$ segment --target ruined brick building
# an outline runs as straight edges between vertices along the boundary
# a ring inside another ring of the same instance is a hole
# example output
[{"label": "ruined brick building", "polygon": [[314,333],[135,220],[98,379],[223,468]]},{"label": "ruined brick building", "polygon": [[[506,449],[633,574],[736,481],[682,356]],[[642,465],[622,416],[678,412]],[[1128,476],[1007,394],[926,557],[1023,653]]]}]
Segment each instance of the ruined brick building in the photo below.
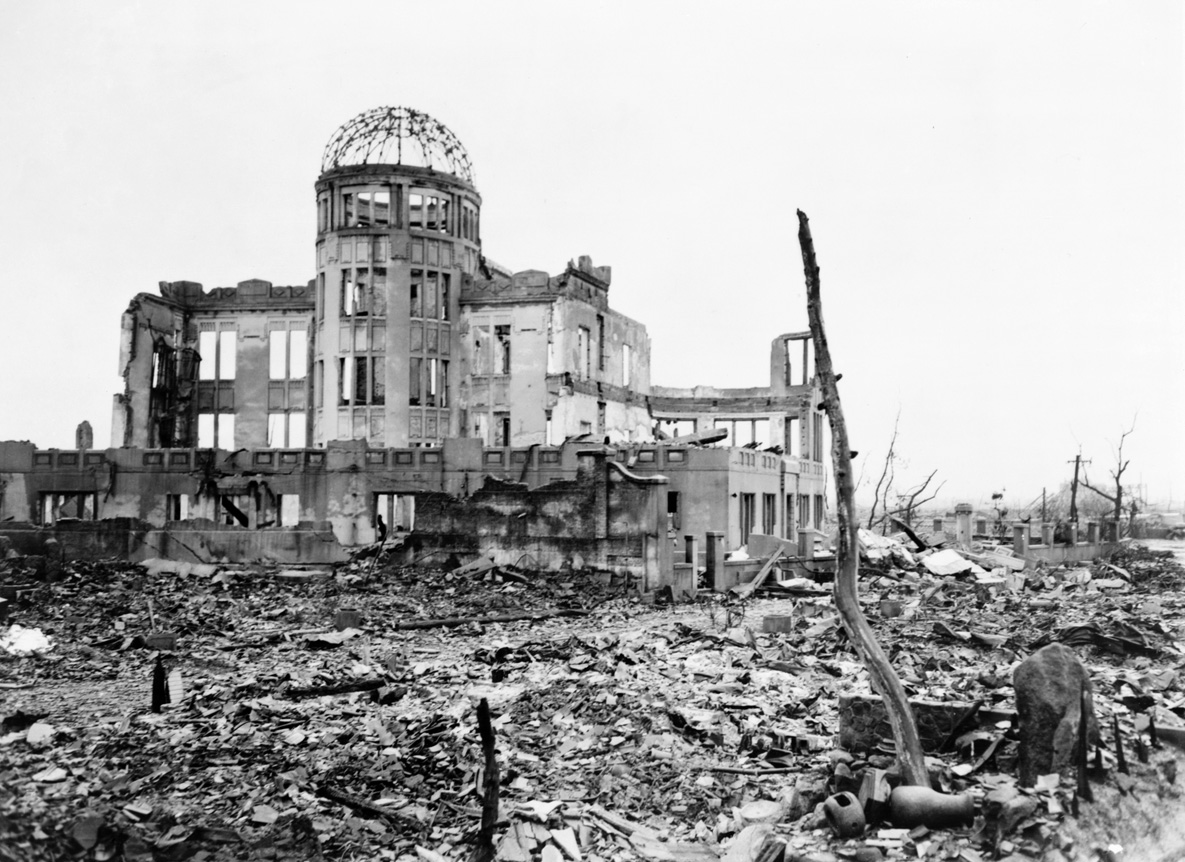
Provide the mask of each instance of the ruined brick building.
[{"label": "ruined brick building", "polygon": [[[607,495],[585,529],[649,536],[642,546],[582,555],[611,568],[665,565],[674,536],[721,532],[728,547],[742,547],[753,532],[791,537],[799,527],[820,527],[823,516],[823,436],[807,332],[773,339],[768,386],[736,390],[666,388],[650,384],[650,341],[643,325],[610,308],[611,269],[580,256],[555,275],[537,269],[511,273],[485,257],[481,240],[481,201],[465,149],[446,127],[425,115],[405,108],[379,108],[349,121],[328,142],[316,186],[315,276],[306,284],[280,287],[258,278],[207,291],[195,282],[160,283],[159,294],[138,293],[123,315],[120,366],[125,383],[113,406],[112,450],[40,451],[28,444],[0,444],[0,515],[45,526],[62,519],[130,518],[165,531],[203,519],[206,532],[242,530],[292,535],[198,541],[212,554],[302,557],[301,528],[329,530],[343,546],[375,540],[381,526],[468,536],[489,526],[458,513],[494,480],[504,482],[501,515],[518,506],[540,520],[532,530],[566,531],[529,495],[549,492],[548,505],[557,504],[559,490]],[[495,529],[481,550],[502,546],[555,559],[572,552],[508,538]],[[679,438],[715,429],[728,431],[721,446],[705,448]],[[622,494],[614,511],[613,487],[624,483],[646,491]]]}]

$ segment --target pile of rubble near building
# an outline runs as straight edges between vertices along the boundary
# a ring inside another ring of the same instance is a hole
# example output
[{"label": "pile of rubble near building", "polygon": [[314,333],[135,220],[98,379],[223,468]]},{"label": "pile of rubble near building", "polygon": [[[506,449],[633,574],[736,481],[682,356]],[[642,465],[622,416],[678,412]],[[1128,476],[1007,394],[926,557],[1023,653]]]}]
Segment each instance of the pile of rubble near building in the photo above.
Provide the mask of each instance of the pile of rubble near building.
[{"label": "pile of rubble near building", "polygon": [[[945,819],[903,820],[891,803],[900,780],[882,709],[839,621],[825,580],[783,578],[775,564],[760,587],[659,607],[644,603],[593,572],[546,573],[487,564],[400,567],[373,553],[332,568],[284,569],[273,567],[6,559],[0,573],[7,619],[0,631],[0,843],[9,859],[470,859],[489,836],[494,859],[541,860],[1139,859],[1164,857],[1182,845],[1178,746],[1185,744],[1185,685],[1180,677],[1184,574],[1172,560],[1127,543],[1105,562],[1020,570],[1001,549],[930,550],[865,533],[860,601],[912,698],[934,789],[963,806]],[[1093,693],[1087,800],[1072,763],[1026,775],[1014,673],[1050,643],[1079,663]],[[493,716],[498,817],[482,832],[488,772],[476,715],[483,700]]]}]

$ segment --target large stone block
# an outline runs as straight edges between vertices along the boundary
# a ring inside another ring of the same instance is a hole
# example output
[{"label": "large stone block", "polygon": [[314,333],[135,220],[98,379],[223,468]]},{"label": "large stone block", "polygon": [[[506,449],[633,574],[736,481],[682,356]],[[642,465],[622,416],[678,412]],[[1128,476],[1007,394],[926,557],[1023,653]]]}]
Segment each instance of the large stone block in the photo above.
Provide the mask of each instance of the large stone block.
[{"label": "large stone block", "polygon": [[1091,682],[1085,668],[1074,651],[1060,643],[1053,643],[1039,650],[1018,666],[1013,677],[1019,722],[1019,775],[1022,786],[1033,786],[1040,775],[1067,770],[1075,761],[1082,705],[1085,701],[1088,741],[1097,744],[1099,733],[1093,706]]}]

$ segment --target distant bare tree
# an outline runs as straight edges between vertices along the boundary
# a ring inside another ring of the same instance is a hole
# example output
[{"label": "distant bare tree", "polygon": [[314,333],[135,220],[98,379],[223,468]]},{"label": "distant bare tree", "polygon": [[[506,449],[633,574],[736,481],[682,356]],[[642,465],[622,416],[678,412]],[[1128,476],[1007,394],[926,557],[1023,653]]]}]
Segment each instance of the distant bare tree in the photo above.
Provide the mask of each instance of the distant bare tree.
[{"label": "distant bare tree", "polygon": [[925,492],[936,474],[936,468],[921,484],[902,494],[897,494],[898,507],[888,514],[901,518],[908,526],[913,526],[914,513],[920,506],[935,499],[946,481],[939,483],[928,497],[921,497]]},{"label": "distant bare tree", "polygon": [[[889,492],[892,486],[895,475],[895,466],[896,462],[895,445],[898,433],[900,410],[898,411],[881,475],[875,488],[873,501],[869,516],[867,527],[871,532],[878,523],[883,523],[887,518]],[[878,507],[882,509],[882,513],[878,521],[877,514]]]},{"label": "distant bare tree", "polygon": [[1085,475],[1080,484],[1111,503],[1112,511],[1108,514],[1115,520],[1121,522],[1123,509],[1124,489],[1122,483],[1122,476],[1130,463],[1130,460],[1124,460],[1123,449],[1126,437],[1134,431],[1135,420],[1133,419],[1132,426],[1121,434],[1115,453],[1116,468],[1109,472],[1115,484],[1114,494],[1110,494],[1099,489],[1090,484]]}]

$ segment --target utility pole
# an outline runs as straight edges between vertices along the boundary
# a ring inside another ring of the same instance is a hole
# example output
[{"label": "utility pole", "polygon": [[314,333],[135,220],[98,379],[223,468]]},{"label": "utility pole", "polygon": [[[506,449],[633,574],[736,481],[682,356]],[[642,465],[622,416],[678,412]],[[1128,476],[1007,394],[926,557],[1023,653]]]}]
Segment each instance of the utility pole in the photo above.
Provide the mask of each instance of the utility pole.
[{"label": "utility pole", "polygon": [[1071,523],[1077,523],[1078,517],[1076,502],[1076,498],[1080,465],[1083,463],[1090,464],[1091,460],[1082,461],[1080,452],[1074,459],[1074,472],[1071,491],[1070,520]]}]

